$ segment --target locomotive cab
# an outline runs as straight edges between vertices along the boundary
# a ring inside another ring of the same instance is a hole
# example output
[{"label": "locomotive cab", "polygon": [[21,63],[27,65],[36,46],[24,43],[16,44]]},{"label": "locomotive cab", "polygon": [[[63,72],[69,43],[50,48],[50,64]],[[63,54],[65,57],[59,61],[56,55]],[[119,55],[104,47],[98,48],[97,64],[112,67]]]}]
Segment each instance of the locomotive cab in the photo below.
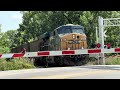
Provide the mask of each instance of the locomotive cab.
[{"label": "locomotive cab", "polygon": [[72,50],[84,48],[87,48],[87,44],[85,32],[84,27],[79,25],[67,24],[68,25],[64,25],[57,28],[53,31],[53,34],[52,39],[54,39],[52,44],[51,42],[51,44],[54,48],[54,50],[68,50],[68,49]]}]

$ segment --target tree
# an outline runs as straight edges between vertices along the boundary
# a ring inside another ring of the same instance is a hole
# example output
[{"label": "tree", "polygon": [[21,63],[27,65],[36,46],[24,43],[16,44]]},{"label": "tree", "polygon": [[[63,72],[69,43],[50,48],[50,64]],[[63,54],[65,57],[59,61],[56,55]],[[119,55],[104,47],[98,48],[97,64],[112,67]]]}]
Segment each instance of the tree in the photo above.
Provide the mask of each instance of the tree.
[{"label": "tree", "polygon": [[2,33],[0,33],[1,37],[0,38],[0,43],[1,41],[0,46],[0,53],[6,53],[10,52],[10,50],[14,45],[14,40],[15,36],[14,38],[16,31],[17,30],[9,30],[9,31]]},{"label": "tree", "polygon": [[[120,11],[24,11],[20,13],[23,13],[23,22],[19,25],[20,27],[17,31],[15,43],[17,46],[26,43],[31,42],[39,38],[41,34],[45,33],[46,32],[50,32],[54,30],[56,28],[62,25],[69,24],[77,24],[81,25],[85,27],[85,32],[87,36],[88,46],[91,46],[91,44],[95,43],[95,27],[98,27],[98,16],[100,16],[104,18],[119,17],[120,15]],[[115,33],[118,34],[120,33],[117,31],[119,28],[112,27],[108,27],[104,29],[108,30],[107,31],[107,35],[109,36],[106,40],[106,42],[110,42],[113,46],[118,45],[118,46],[120,45],[119,40],[119,35],[112,35],[115,34]],[[115,41],[116,43],[113,42]]]}]

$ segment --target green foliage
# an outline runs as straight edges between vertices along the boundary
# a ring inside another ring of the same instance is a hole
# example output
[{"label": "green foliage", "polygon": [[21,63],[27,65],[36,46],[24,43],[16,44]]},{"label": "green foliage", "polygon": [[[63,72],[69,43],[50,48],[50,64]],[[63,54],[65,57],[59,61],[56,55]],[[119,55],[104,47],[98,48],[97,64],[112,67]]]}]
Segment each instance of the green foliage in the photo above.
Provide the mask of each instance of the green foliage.
[{"label": "green foliage", "polygon": [[6,32],[3,32],[5,33],[0,32],[0,53],[9,53],[10,52],[10,48],[15,46],[14,43],[14,38],[16,37],[14,37],[17,31],[15,30],[10,30]]},{"label": "green foliage", "polygon": [[35,68],[34,64],[32,63],[34,62],[32,62],[27,58],[16,59],[18,58],[14,59],[9,60],[11,61],[6,61],[6,59],[1,59],[0,62],[0,70],[2,71],[9,70],[13,70],[24,69]]},{"label": "green foliage", "polygon": [[[23,20],[21,24],[19,24],[20,29],[19,27],[17,30],[10,30],[9,32],[1,33],[0,31],[0,42],[1,40],[0,46],[3,47],[13,48],[29,42],[31,42],[39,38],[41,34],[42,34],[48,31],[49,32],[53,31],[53,30],[59,26],[67,24],[77,24],[81,25],[85,27],[85,32],[87,36],[87,38],[89,49],[91,45],[91,44],[95,43],[96,39],[95,41],[96,34],[95,36],[96,27],[98,27],[98,16],[102,16],[104,18],[115,18],[120,17],[120,11],[23,11],[21,12],[23,15]],[[108,37],[105,40],[105,42],[107,42],[111,43],[113,47],[119,47],[120,45],[120,27],[106,27],[103,29],[108,31],[106,33]],[[10,51],[9,49],[8,51]]]},{"label": "green foliage", "polygon": [[[98,16],[102,16],[104,18],[118,17],[120,16],[120,12],[118,11],[25,11],[27,12],[22,12],[23,14],[23,22],[20,24],[20,28],[18,30],[17,37],[15,41],[16,41],[15,45],[20,45],[29,42],[31,42],[37,38],[39,38],[41,34],[42,34],[47,31],[52,31],[56,28],[61,25],[72,23],[73,24],[77,24],[81,25],[85,27],[85,31],[87,36],[88,46],[89,46],[93,43],[95,43],[95,29],[96,25],[98,28]],[[117,32],[118,28],[108,27],[109,28],[105,28],[108,32],[107,31],[108,39],[107,37],[106,42],[110,42],[113,46],[117,45],[118,46],[120,45],[119,40],[115,38],[119,38],[119,35],[116,35],[118,31]],[[112,42],[114,41],[118,42],[116,43]],[[112,30],[112,31],[109,30],[113,29]]]},{"label": "green foliage", "polygon": [[6,47],[0,47],[0,54],[6,53],[10,52],[10,48]]},{"label": "green foliage", "polygon": [[106,61],[106,65],[120,65],[120,58],[111,58],[113,59],[109,59]]}]

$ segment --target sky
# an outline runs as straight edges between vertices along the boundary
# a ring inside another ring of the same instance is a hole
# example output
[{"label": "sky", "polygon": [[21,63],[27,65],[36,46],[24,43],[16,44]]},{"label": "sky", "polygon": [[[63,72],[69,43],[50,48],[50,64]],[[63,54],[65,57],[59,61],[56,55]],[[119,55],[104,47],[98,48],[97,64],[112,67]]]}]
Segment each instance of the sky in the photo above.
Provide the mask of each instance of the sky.
[{"label": "sky", "polygon": [[2,30],[0,31],[5,32],[9,30],[15,30],[19,28],[19,24],[22,23],[22,13],[21,15],[20,11],[0,11],[0,20],[1,28]]}]

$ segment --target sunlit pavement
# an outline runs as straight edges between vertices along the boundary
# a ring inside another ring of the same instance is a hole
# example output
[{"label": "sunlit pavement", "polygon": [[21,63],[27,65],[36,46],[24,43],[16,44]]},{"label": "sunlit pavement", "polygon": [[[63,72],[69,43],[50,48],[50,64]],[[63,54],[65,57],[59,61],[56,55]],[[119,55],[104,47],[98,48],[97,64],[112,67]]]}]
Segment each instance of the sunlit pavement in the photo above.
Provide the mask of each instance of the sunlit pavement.
[{"label": "sunlit pavement", "polygon": [[4,71],[0,71],[0,79],[120,79],[120,65],[90,65],[88,66],[81,66],[65,67],[60,67],[44,68],[30,69],[22,70],[18,70]]}]

